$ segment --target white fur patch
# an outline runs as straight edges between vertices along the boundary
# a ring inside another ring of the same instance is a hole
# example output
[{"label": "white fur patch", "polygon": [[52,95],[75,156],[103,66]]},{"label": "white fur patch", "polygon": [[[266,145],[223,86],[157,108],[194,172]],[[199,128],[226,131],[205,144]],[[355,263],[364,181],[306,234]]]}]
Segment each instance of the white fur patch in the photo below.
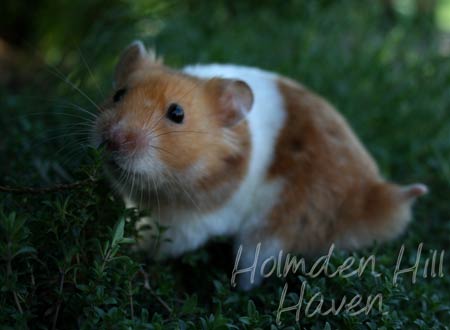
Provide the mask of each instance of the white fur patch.
[{"label": "white fur patch", "polygon": [[254,97],[253,107],[247,117],[250,130],[252,146],[248,173],[237,191],[225,205],[217,210],[208,214],[203,214],[193,211],[188,212],[173,210],[166,210],[161,213],[161,224],[171,226],[166,233],[171,242],[162,246],[162,254],[175,256],[198,247],[207,241],[213,235],[234,235],[241,230],[261,227],[267,214],[277,201],[283,182],[279,181],[266,182],[266,173],[273,159],[275,145],[279,133],[284,124],[286,115],[283,104],[283,100],[277,86],[278,75],[253,68],[230,65],[198,65],[185,67],[184,72],[201,78],[211,78],[216,77],[238,79],[245,81],[253,91]]}]

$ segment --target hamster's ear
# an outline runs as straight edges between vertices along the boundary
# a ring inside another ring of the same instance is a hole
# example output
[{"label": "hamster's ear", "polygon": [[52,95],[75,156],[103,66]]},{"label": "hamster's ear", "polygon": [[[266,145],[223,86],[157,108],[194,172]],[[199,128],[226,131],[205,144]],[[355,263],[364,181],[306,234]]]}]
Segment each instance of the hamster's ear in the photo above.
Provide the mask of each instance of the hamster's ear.
[{"label": "hamster's ear", "polygon": [[248,84],[240,80],[227,79],[213,78],[207,82],[207,91],[212,99],[213,106],[217,112],[219,118],[223,125],[227,127],[233,126],[240,122],[247,114],[251,110],[254,100],[253,93]]},{"label": "hamster's ear", "polygon": [[144,45],[141,40],[136,40],[129,45],[122,53],[119,60],[115,70],[114,79],[114,86],[121,86],[125,84],[127,79],[129,75],[139,68],[143,63],[152,64],[161,64],[162,60],[156,57],[154,50],[147,51]]}]

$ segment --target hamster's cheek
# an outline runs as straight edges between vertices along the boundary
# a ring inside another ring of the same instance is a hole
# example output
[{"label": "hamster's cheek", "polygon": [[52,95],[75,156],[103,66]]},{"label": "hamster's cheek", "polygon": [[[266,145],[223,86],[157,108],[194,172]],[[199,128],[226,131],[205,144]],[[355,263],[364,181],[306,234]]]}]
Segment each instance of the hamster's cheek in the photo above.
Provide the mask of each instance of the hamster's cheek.
[{"label": "hamster's cheek", "polygon": [[133,172],[147,176],[151,177],[155,177],[163,175],[167,170],[167,166],[159,157],[159,153],[156,151],[152,151],[144,155],[135,159],[131,160],[129,166]]},{"label": "hamster's cheek", "polygon": [[179,172],[184,171],[193,166],[198,161],[202,154],[199,142],[188,133],[181,130],[172,134],[168,134],[158,141],[157,150],[160,160],[169,168]]}]

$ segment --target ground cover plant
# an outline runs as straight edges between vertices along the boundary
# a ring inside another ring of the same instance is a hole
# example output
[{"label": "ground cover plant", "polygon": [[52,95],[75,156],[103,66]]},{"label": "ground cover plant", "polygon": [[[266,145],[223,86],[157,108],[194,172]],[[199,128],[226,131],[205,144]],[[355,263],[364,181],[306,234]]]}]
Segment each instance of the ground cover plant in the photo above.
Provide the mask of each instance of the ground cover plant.
[{"label": "ground cover plant", "polygon": [[[239,1],[80,1],[74,2],[41,0],[26,6],[14,1],[6,1],[0,26],[0,191],[0,229],[0,329],[398,329],[448,329],[450,322],[450,259],[448,249],[450,238],[450,37],[450,1],[443,0],[427,11],[413,1],[394,1],[392,9],[380,1]],[[355,253],[334,251],[329,264],[332,273],[349,258],[354,258],[356,264],[374,255],[376,276],[367,270],[360,276],[312,276],[290,273],[286,279],[273,275],[261,287],[249,292],[240,292],[230,286],[234,258],[229,240],[220,237],[210,244],[177,260],[154,261],[130,248],[135,235],[133,223],[144,211],[127,209],[105,180],[101,171],[102,153],[89,147],[88,132],[97,110],[95,105],[110,93],[112,71],[119,52],[131,41],[138,38],[155,48],[174,67],[194,62],[230,62],[261,67],[298,79],[328,99],[344,114],[380,165],[384,176],[402,183],[423,182],[429,185],[432,193],[417,204],[414,220],[406,234],[390,244],[377,245]],[[348,302],[359,293],[364,304],[368,296],[382,295],[382,304],[358,314],[343,309],[336,313],[313,313],[323,296],[323,312],[340,303],[345,296]],[[401,270],[410,267],[419,259],[416,282],[412,283],[413,273],[403,273],[394,284],[395,267],[403,245],[404,249]],[[298,321],[295,309],[277,313],[287,283],[282,307],[296,306],[304,290]]]}]

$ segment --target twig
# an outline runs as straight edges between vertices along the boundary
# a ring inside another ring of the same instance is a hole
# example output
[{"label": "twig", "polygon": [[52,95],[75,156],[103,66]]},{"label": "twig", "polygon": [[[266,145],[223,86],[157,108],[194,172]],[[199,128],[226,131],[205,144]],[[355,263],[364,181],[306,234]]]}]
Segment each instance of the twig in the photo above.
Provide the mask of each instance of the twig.
[{"label": "twig", "polygon": [[144,288],[148,290],[151,294],[153,296],[157,299],[166,310],[170,313],[172,313],[172,310],[164,300],[157,295],[151,287],[149,283],[149,280],[148,275],[141,266],[140,269],[140,273],[143,275],[144,279]]},{"label": "twig", "polygon": [[18,298],[18,296],[16,292],[16,291],[11,292],[13,293],[14,300],[16,304],[17,308],[18,307],[20,314],[23,314],[23,310],[21,306],[20,302]]},{"label": "twig", "polygon": [[32,290],[31,293],[32,298],[35,294],[36,288],[35,278],[33,268],[29,263],[28,261],[27,264],[27,265],[30,271],[30,276]]},{"label": "twig", "polygon": [[36,187],[16,187],[4,186],[0,185],[0,192],[19,194],[43,194],[50,193],[59,192],[67,190],[77,189],[87,185],[97,183],[99,179],[91,178],[87,179],[68,184],[57,184],[53,186],[40,188]]},{"label": "twig", "polygon": [[53,319],[52,330],[54,330],[56,329],[57,321],[59,314],[60,308],[62,303],[62,299],[61,297],[63,289],[65,274],[65,273],[61,268],[60,270],[61,276],[59,289],[59,293],[60,297],[58,297],[58,301],[54,317]]},{"label": "twig", "polygon": [[[13,295],[14,299],[15,302],[18,309],[21,314],[23,314],[23,310],[22,308],[16,292],[16,290],[12,290]],[[12,266],[11,262],[12,258],[9,258],[7,262],[7,275],[8,277],[12,275]]]},{"label": "twig", "polygon": [[132,287],[131,280],[129,282],[129,297],[130,307],[131,319],[134,320],[134,307]]}]

